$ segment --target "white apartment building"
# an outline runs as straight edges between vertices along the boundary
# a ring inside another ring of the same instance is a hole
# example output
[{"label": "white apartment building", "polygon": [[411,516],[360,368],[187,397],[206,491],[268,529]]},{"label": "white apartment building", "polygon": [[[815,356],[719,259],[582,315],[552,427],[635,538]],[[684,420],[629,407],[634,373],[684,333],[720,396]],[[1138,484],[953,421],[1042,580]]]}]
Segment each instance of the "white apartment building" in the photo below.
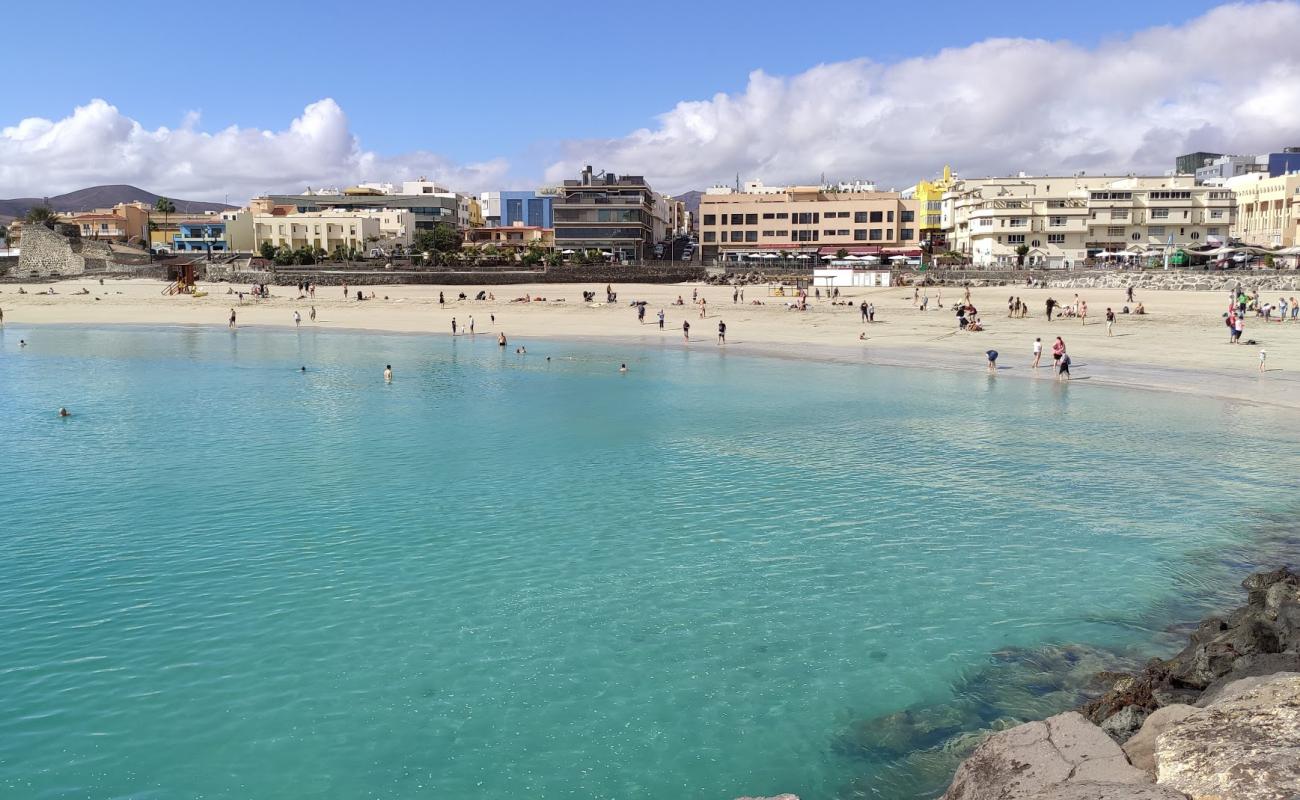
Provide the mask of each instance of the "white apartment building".
[{"label": "white apartment building", "polygon": [[1026,247],[1025,266],[1068,268],[1104,252],[1157,253],[1169,248],[1198,247],[1227,240],[1234,219],[1234,193],[1222,187],[1196,185],[1193,176],[1068,176],[958,179],[942,197],[941,222],[951,250],[965,254],[978,266],[1016,266],[1019,262],[1018,248]]},{"label": "white apartment building", "polygon": [[1237,211],[1231,236],[1245,244],[1267,247],[1290,247],[1300,243],[1300,173],[1285,174],[1270,178],[1266,173],[1253,173],[1227,180],[1227,187],[1235,196]]}]

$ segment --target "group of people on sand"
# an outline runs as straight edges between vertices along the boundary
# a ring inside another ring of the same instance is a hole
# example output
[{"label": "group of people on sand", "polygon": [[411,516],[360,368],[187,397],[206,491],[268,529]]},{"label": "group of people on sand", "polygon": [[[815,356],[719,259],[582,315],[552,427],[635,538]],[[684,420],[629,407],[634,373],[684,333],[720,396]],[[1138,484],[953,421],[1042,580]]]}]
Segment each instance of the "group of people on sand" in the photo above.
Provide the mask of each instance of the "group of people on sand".
[{"label": "group of people on sand", "polygon": [[[1070,374],[1071,360],[1062,337],[1057,336],[1051,348],[1053,360],[1053,369],[1059,380],[1070,380]],[[1032,358],[1031,367],[1036,370],[1040,366],[1043,348],[1042,337],[1036,337],[1032,347]],[[990,351],[993,355],[990,362],[996,359],[996,351]]]},{"label": "group of people on sand", "polygon": [[1052,322],[1054,312],[1058,318],[1079,318],[1082,324],[1086,324],[1088,310],[1086,300],[1081,299],[1076,292],[1073,304],[1065,305],[1050,297],[1046,299],[1045,304],[1047,321]]},{"label": "group of people on sand", "polygon": [[1008,316],[1011,318],[1028,318],[1028,306],[1017,296],[1011,296],[1008,300]]}]

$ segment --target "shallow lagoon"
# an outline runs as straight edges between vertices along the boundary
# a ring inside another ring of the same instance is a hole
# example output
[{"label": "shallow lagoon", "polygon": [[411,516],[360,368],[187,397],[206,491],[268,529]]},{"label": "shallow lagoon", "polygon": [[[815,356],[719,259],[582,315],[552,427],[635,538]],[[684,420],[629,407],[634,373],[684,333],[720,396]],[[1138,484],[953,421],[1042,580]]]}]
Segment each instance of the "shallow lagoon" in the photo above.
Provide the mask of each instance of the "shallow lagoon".
[{"label": "shallow lagoon", "polygon": [[523,358],[490,339],[196,328],[10,328],[0,334],[0,434],[7,466],[0,494],[0,795],[26,797],[369,797],[722,798],[793,790],[806,800],[925,795],[913,768],[843,746],[846,730],[899,709],[947,704],[1006,649],[1075,642],[1136,654],[1168,646],[1167,624],[1238,599],[1232,583],[1285,537],[1300,474],[1300,429],[1290,412],[1159,393],[916,370],[738,356],[703,342],[684,349],[531,341]]}]

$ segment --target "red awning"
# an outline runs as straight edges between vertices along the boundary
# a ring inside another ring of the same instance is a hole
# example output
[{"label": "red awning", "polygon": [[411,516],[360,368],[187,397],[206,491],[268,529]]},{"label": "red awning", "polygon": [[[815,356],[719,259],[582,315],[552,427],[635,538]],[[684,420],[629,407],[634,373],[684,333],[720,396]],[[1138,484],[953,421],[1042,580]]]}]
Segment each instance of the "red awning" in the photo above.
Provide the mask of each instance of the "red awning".
[{"label": "red awning", "polygon": [[882,251],[880,246],[873,245],[871,246],[823,246],[818,249],[819,255],[836,255],[840,250],[844,250],[849,255],[877,255]]},{"label": "red awning", "polygon": [[883,253],[890,255],[899,255],[911,257],[919,257],[923,254],[919,248],[897,247],[895,248],[884,248]]}]

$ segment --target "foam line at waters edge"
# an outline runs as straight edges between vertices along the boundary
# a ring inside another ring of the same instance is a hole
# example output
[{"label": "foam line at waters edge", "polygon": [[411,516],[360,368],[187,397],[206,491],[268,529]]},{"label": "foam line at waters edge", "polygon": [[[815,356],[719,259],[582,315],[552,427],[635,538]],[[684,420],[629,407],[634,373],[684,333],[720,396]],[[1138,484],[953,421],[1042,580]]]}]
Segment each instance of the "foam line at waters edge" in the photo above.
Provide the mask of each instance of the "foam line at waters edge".
[{"label": "foam line at waters edge", "polygon": [[[1263,382],[1254,376],[1152,364],[1118,363],[1075,363],[1075,371],[1081,373],[1069,382],[1072,392],[1100,387],[1111,389],[1129,389],[1189,395],[1250,405],[1300,411],[1300,375],[1269,378]],[[824,363],[906,368],[910,370],[977,373],[987,376],[987,363],[982,353],[964,357],[945,350],[917,347],[890,347],[880,348],[827,345],[729,342],[725,347],[716,346],[707,335],[687,348],[694,352]],[[510,337],[521,341],[653,348],[660,351],[683,350],[676,337],[652,339],[642,334],[614,335],[583,334],[536,337]],[[452,338],[443,331],[406,331],[359,327],[341,327],[297,329],[291,324],[258,324],[240,327],[236,333],[274,332],[315,335],[360,334],[415,338]],[[147,330],[201,330],[230,333],[225,323],[165,324],[118,322],[96,323],[25,323],[8,325],[8,330],[133,328]],[[1020,365],[1000,369],[996,377],[1056,383],[1050,365],[1036,370]],[[494,337],[496,332],[482,329],[477,336]]]}]

